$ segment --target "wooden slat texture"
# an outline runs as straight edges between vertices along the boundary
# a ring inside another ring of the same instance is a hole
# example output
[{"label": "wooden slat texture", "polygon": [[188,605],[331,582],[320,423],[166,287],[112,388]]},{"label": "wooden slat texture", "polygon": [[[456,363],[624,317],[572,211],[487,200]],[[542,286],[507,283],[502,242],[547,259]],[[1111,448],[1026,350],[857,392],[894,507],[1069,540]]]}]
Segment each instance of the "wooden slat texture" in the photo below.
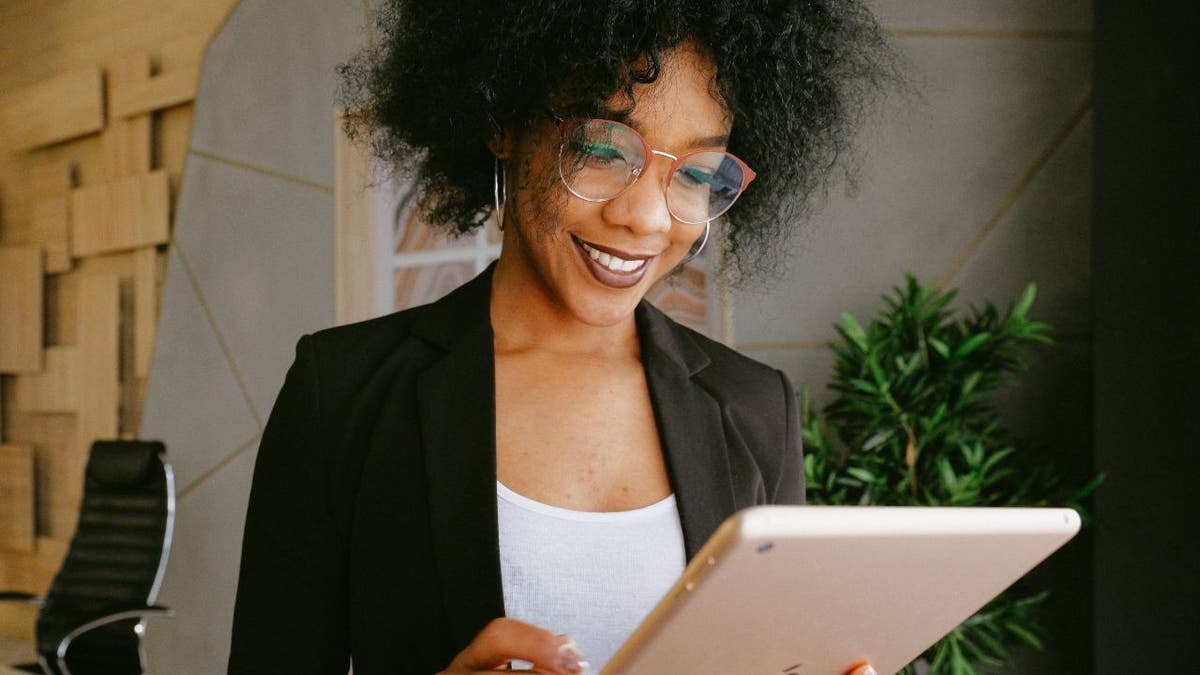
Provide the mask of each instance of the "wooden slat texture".
[{"label": "wooden slat texture", "polygon": [[45,273],[50,274],[59,274],[70,270],[72,264],[69,248],[69,200],[72,167],[68,162],[53,161],[34,165],[25,174],[26,182],[22,189],[23,195],[32,205],[32,241],[45,249]]},{"label": "wooden slat texture", "polygon": [[[69,539],[53,539],[37,536],[33,551],[23,552],[9,552],[0,550],[0,588],[42,595],[47,592],[65,557],[69,546]],[[0,635],[27,640],[34,640],[34,622],[38,611],[35,605],[20,603],[0,603]],[[8,673],[0,668],[0,673]]]},{"label": "wooden slat texture", "polygon": [[158,167],[169,172],[171,183],[171,194],[178,197],[186,158],[192,122],[193,106],[182,106],[162,111],[158,117],[158,141],[160,150],[159,157],[162,164]]},{"label": "wooden slat texture", "polygon": [[50,150],[37,152],[34,156],[43,160],[33,162],[28,166],[23,168],[21,172],[24,181],[22,188],[35,201],[48,198],[68,196],[72,187],[72,163],[68,161],[48,161],[43,158],[50,154],[55,154]]},{"label": "wooden slat texture", "polygon": [[[0,603],[0,635],[33,643],[35,639],[34,627],[38,608],[32,605],[21,603]],[[26,556],[15,554],[6,554],[0,551],[0,571],[6,566],[17,570],[28,564]],[[14,669],[0,670],[5,675],[15,675],[21,672]],[[18,587],[12,584],[3,584],[6,589],[10,588],[17,589]],[[0,582],[4,578],[0,574]]]},{"label": "wooden slat texture", "polygon": [[144,53],[124,57],[109,69],[107,81],[108,87],[109,124],[101,135],[102,158],[106,177],[110,179],[147,173],[151,170],[151,121],[149,115],[118,115],[115,111],[117,90],[123,87],[140,85],[150,80],[151,62],[149,55]]},{"label": "wooden slat texture", "polygon": [[78,408],[78,372],[77,349],[72,346],[46,347],[43,373],[21,375],[15,376],[15,408],[18,412],[41,413],[74,413]]},{"label": "wooden slat texture", "polygon": [[73,191],[71,201],[71,253],[76,257],[166,243],[169,236],[170,190],[166,171],[147,173],[80,188]]},{"label": "wooden slat texture", "polygon": [[335,320],[339,325],[367,319],[377,314],[375,301],[374,256],[373,190],[368,189],[372,178],[372,155],[360,145],[353,142],[344,131],[342,113],[334,114],[335,159]]},{"label": "wooden slat texture", "polygon": [[121,84],[113,87],[110,93],[110,110],[114,118],[143,114],[190,102],[194,98],[199,75],[199,67],[191,67],[161,74],[153,78],[141,82]]},{"label": "wooden slat texture", "polygon": [[120,279],[113,275],[84,276],[79,280],[78,293],[77,344],[80,399],[77,418],[77,449],[62,479],[69,485],[82,486],[84,465],[91,445],[95,440],[117,438],[119,434],[119,351]]},{"label": "wooden slat texture", "polygon": [[2,247],[0,251],[0,372],[11,373],[28,373],[39,372],[42,368],[43,322],[43,265],[41,249],[36,247]]},{"label": "wooden slat texture", "polygon": [[69,222],[70,211],[68,198],[64,195],[38,201],[34,206],[34,233],[38,242],[45,248],[45,272],[50,275],[69,271],[72,265],[69,242]]},{"label": "wooden slat texture", "polygon": [[[70,537],[58,538],[37,536],[30,551],[14,552],[0,551],[0,586],[5,590],[21,591],[38,595],[45,594],[61,566],[69,547]],[[8,603],[0,603],[2,607]]]},{"label": "wooden slat texture", "polygon": [[0,101],[0,145],[7,152],[17,152],[66,140],[98,131],[103,128],[105,122],[102,89],[103,75],[98,67],[91,67],[60,75],[6,95]]},{"label": "wooden slat texture", "polygon": [[[168,172],[172,195],[177,194],[193,115],[191,104],[159,108],[194,96],[197,68],[208,40],[238,0],[0,0],[0,103],[19,102],[30,86],[85,69],[91,74],[93,128],[82,135],[25,152],[5,141],[8,105],[0,105],[0,245],[39,245],[45,253],[43,344],[77,349],[92,340],[87,307],[96,295],[80,285],[93,275],[117,276],[120,310],[108,311],[108,331],[118,311],[125,312],[119,319],[119,415],[95,411],[82,414],[22,411],[19,396],[25,376],[5,377],[0,390],[3,424],[0,439],[35,448],[37,529],[40,535],[37,554],[0,552],[0,587],[44,593],[59,564],[76,522],[87,447],[78,434],[93,434],[98,420],[118,418],[122,429],[135,428],[142,397],[130,398],[126,389],[135,372],[144,372],[148,359],[146,324],[148,302],[150,245],[138,243],[120,250],[88,252],[83,258],[70,258],[71,224],[63,219],[61,199],[66,198],[69,218],[72,186],[95,186],[117,178],[145,174],[160,167]],[[32,639],[34,608],[0,602],[0,633]],[[60,96],[53,97],[54,106],[31,102],[37,114],[22,121],[35,127],[65,117]],[[155,111],[149,134],[134,133],[120,122],[151,118],[147,113],[114,118],[110,103],[129,112],[140,106]],[[142,73],[135,62],[149,55],[158,70]],[[154,286],[162,279],[166,256],[159,250]],[[112,240],[111,223],[104,224],[102,241]],[[77,386],[75,394],[90,399],[91,391]],[[0,293],[9,281],[0,268]],[[58,365],[47,362],[47,370],[58,372]],[[137,72],[124,81],[126,67]],[[60,358],[45,352],[48,362]],[[61,400],[44,406],[59,407]]]},{"label": "wooden slat texture", "polygon": [[27,445],[0,445],[0,549],[11,551],[23,551],[30,552],[34,550],[35,525],[34,498],[34,452],[32,447]]},{"label": "wooden slat texture", "polygon": [[139,379],[145,379],[149,375],[154,344],[156,324],[158,289],[158,254],[154,247],[137,249],[134,253],[134,302],[133,315],[134,327],[133,332],[134,376]]},{"label": "wooden slat texture", "polygon": [[33,568],[34,576],[33,581],[37,588],[48,589],[54,577],[61,567],[69,548],[70,538],[59,538],[37,537],[35,559]]},{"label": "wooden slat texture", "polygon": [[[35,449],[37,528],[39,535],[68,539],[74,531],[82,485],[68,482],[64,477],[69,469],[79,462],[80,445],[76,435],[77,417],[74,413],[17,413],[12,416],[12,442],[31,444]],[[10,396],[10,404],[14,397]]]},{"label": "wooden slat texture", "polygon": [[38,80],[92,63],[103,63],[112,56],[136,51],[152,52],[165,45],[180,43],[192,49],[214,34],[223,19],[236,4],[236,0],[104,0],[54,0],[46,3],[33,0],[2,0],[4,18],[0,23],[0,63],[6,64],[0,71],[0,91],[14,90]]}]

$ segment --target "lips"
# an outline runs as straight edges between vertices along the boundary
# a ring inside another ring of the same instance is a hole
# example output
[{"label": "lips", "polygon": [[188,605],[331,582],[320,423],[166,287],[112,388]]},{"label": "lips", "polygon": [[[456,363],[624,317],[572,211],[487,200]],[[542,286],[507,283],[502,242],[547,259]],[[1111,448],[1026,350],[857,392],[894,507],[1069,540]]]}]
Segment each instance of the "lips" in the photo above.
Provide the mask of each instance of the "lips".
[{"label": "lips", "polygon": [[618,289],[628,288],[637,284],[645,275],[655,255],[639,255],[584,241],[571,235],[585,265],[597,281],[606,286]]}]

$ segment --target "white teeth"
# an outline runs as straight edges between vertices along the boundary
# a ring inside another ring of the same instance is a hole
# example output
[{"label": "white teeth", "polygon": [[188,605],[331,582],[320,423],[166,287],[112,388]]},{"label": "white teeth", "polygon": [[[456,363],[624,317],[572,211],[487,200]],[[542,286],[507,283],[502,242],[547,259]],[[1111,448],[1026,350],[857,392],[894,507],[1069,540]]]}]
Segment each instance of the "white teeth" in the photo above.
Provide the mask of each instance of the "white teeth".
[{"label": "white teeth", "polygon": [[582,242],[580,242],[589,256],[600,264],[615,272],[630,272],[638,269],[645,264],[645,259],[633,260],[625,260],[607,253],[598,250]]}]

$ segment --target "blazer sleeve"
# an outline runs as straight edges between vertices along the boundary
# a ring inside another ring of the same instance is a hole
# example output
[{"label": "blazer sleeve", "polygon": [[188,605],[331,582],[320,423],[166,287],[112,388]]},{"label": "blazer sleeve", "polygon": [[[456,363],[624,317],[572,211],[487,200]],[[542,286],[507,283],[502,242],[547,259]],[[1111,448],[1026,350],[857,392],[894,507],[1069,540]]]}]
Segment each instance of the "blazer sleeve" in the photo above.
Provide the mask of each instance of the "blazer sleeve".
[{"label": "blazer sleeve", "polygon": [[784,402],[784,439],[776,484],[769,502],[776,504],[805,504],[806,489],[800,418],[795,390],[787,376],[781,371],[776,371],[780,380]]},{"label": "blazer sleeve", "polygon": [[310,336],[304,336],[296,346],[296,356],[272,410],[258,450],[244,532],[241,566],[235,606],[228,674],[281,673],[323,675],[344,675],[349,668],[348,621],[344,544],[340,540],[330,506],[326,450],[322,441],[316,349]]}]

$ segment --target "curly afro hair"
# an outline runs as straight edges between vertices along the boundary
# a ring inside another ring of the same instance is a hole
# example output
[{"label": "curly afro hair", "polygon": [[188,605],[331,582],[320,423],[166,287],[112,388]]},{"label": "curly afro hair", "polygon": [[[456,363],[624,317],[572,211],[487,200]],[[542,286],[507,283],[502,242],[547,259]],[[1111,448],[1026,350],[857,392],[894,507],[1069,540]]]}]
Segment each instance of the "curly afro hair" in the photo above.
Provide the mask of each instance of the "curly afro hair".
[{"label": "curly afro hair", "polygon": [[522,129],[548,110],[587,114],[618,93],[656,79],[662,53],[689,40],[713,57],[717,73],[714,89],[735,121],[728,148],[755,169],[759,178],[725,216],[725,268],[744,279],[775,267],[782,238],[806,216],[812,195],[821,192],[879,84],[887,78],[890,51],[873,17],[859,0],[494,0],[453,2],[392,0],[382,3],[377,18],[377,43],[340,67],[343,102],[351,112],[346,125],[350,134],[368,135],[375,154],[394,169],[414,176],[427,221],[452,232],[467,233],[486,220],[493,195],[493,157],[486,143],[504,129]]}]

